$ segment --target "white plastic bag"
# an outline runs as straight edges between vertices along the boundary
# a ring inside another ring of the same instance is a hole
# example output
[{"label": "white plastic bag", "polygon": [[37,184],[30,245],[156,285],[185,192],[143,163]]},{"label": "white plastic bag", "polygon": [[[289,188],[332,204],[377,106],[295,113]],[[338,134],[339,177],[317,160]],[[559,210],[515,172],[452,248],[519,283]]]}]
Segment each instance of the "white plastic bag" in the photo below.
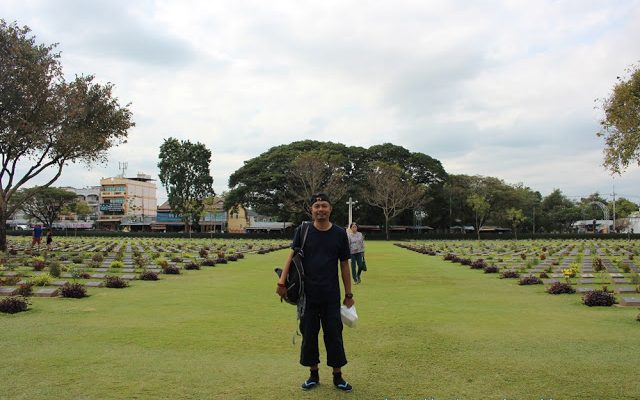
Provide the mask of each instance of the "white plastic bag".
[{"label": "white plastic bag", "polygon": [[358,314],[357,316],[355,305],[350,307],[346,307],[345,305],[341,305],[341,309],[340,311],[341,315],[341,319],[344,324],[354,329],[358,320]]}]

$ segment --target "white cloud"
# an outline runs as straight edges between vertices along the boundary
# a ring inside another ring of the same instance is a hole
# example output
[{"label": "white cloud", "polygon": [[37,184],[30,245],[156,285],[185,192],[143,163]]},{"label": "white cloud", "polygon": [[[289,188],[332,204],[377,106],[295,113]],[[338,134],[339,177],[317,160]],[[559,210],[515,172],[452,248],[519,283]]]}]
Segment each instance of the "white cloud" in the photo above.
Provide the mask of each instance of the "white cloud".
[{"label": "white cloud", "polygon": [[[129,143],[111,151],[110,164],[87,171],[73,167],[64,172],[59,184],[79,186],[97,184],[96,177],[117,174],[117,161],[128,161],[130,173],[141,171],[156,176],[157,155],[163,139],[171,136],[205,143],[213,152],[212,172],[217,192],[225,191],[229,175],[246,161],[274,146],[304,139],[326,140],[361,146],[390,142],[441,160],[448,172],[497,176],[508,182],[520,182],[546,194],[554,188],[582,194],[605,190],[612,178],[601,168],[601,141],[595,137],[599,112],[594,109],[594,100],[607,95],[617,76],[640,58],[640,2],[636,0],[613,2],[587,1],[491,1],[487,2],[383,1],[362,2],[348,1],[182,1],[164,0],[151,2],[58,0],[4,1],[0,7],[4,19],[29,25],[41,43],[59,42],[66,74],[95,74],[100,82],[113,82],[121,104],[130,103],[137,126],[131,130]],[[631,196],[636,194],[640,177],[636,166],[617,180]]]}]

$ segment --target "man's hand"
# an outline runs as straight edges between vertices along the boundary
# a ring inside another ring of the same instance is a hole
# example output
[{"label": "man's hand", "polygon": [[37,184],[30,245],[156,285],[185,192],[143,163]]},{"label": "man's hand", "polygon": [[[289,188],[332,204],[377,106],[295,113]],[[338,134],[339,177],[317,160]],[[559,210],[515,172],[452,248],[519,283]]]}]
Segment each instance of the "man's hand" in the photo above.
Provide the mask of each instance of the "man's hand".
[{"label": "man's hand", "polygon": [[354,299],[352,298],[345,298],[343,302],[344,305],[348,308],[352,307],[355,303]]},{"label": "man's hand", "polygon": [[285,286],[283,282],[282,285],[279,281],[278,283],[276,291],[276,293],[281,297],[279,298],[283,298],[286,296],[287,292],[286,286]]}]

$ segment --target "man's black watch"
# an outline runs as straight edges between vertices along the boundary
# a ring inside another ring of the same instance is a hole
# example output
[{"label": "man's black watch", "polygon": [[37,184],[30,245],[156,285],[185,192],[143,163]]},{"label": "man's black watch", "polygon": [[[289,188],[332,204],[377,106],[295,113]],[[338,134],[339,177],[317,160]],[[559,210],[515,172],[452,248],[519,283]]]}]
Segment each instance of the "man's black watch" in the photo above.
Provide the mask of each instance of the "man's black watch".
[{"label": "man's black watch", "polygon": [[350,299],[352,299],[353,298],[353,294],[351,293],[345,293],[345,298]]}]

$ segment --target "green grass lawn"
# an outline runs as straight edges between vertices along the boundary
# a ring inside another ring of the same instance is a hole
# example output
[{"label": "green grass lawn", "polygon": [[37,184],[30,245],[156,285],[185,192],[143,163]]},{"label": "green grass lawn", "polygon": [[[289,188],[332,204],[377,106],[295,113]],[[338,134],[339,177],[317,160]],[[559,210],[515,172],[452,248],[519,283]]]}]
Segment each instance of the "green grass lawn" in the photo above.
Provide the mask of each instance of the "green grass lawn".
[{"label": "green grass lawn", "polygon": [[0,399],[365,399],[637,399],[640,395],[637,372],[640,367],[640,322],[636,321],[637,308],[590,308],[581,304],[579,295],[546,295],[543,285],[522,287],[514,280],[501,280],[492,275],[399,248],[390,243],[367,242],[367,271],[354,291],[360,321],[355,329],[344,328],[348,362],[343,376],[355,386],[352,394],[339,393],[331,384],[330,369],[323,365],[320,372],[321,385],[307,394],[298,389],[308,372],[298,364],[300,338],[291,344],[296,328],[295,307],[280,302],[275,294],[274,267],[282,265],[287,250],[261,255],[250,255],[238,262],[166,277],[157,282],[135,281],[126,289],[89,289],[89,299],[33,298],[29,312],[12,315],[0,314],[0,370],[1,374]]}]

